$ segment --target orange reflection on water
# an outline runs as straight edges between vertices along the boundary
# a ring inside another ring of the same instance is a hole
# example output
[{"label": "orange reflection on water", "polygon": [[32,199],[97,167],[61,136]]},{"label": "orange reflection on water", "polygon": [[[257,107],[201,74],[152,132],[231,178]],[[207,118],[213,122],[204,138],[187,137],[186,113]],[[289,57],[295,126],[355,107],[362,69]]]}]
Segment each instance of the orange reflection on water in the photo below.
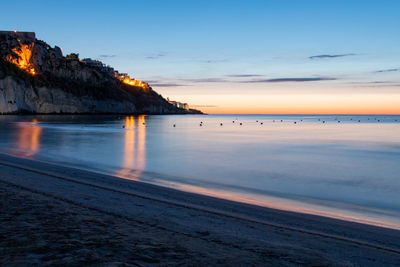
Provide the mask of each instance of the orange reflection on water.
[{"label": "orange reflection on water", "polygon": [[42,131],[42,127],[39,126],[38,122],[35,118],[31,123],[27,123],[19,124],[19,127],[17,135],[17,145],[18,149],[21,153],[20,157],[21,156],[29,157],[35,154],[39,151],[40,147],[40,138]]},{"label": "orange reflection on water", "polygon": [[146,138],[145,115],[141,115],[137,117],[131,116],[127,116],[125,119],[124,150],[122,169],[115,174],[121,177],[135,180],[139,180],[141,174],[142,174],[146,164]]}]

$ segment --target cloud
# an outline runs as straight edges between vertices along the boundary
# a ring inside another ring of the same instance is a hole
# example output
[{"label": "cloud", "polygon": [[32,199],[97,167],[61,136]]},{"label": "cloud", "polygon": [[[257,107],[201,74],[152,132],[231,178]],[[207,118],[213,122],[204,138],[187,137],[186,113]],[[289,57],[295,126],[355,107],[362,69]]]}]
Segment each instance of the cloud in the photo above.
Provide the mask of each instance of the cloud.
[{"label": "cloud", "polygon": [[104,55],[99,55],[100,58],[112,58],[117,56],[113,54],[111,54],[111,55],[103,54]]},{"label": "cloud", "polygon": [[347,54],[326,54],[310,56],[309,59],[320,59],[333,58],[344,57],[357,55],[353,53],[349,53]]},{"label": "cloud", "polygon": [[264,75],[254,74],[233,74],[231,75],[226,75],[226,77],[237,78],[244,78],[259,77]]},{"label": "cloud", "polygon": [[353,84],[357,87],[374,87],[378,88],[389,87],[393,87],[397,88],[400,87],[400,83],[396,82],[388,81],[371,81],[367,82],[353,82],[349,84]]},{"label": "cloud", "polygon": [[393,69],[388,69],[376,71],[376,73],[379,73],[392,72],[400,71],[400,68],[391,68]]},{"label": "cloud", "polygon": [[203,59],[197,60],[197,62],[206,63],[208,64],[219,63],[229,62],[229,59],[217,59],[214,58],[210,59]]},{"label": "cloud", "polygon": [[156,59],[166,56],[166,53],[157,53],[159,54],[155,54],[148,56],[144,57],[147,59]]},{"label": "cloud", "polygon": [[244,83],[272,83],[291,82],[306,82],[321,81],[336,80],[336,78],[326,77],[304,77],[300,78],[284,78],[264,79],[258,79],[254,80],[242,81]]},{"label": "cloud", "polygon": [[190,105],[191,107],[198,108],[213,107],[219,107],[215,105]]},{"label": "cloud", "polygon": [[185,84],[171,83],[150,83],[149,82],[150,86],[155,87],[174,87],[185,86],[189,86]]},{"label": "cloud", "polygon": [[196,83],[207,83],[226,82],[226,80],[221,78],[202,78],[198,79],[181,79],[184,81]]}]

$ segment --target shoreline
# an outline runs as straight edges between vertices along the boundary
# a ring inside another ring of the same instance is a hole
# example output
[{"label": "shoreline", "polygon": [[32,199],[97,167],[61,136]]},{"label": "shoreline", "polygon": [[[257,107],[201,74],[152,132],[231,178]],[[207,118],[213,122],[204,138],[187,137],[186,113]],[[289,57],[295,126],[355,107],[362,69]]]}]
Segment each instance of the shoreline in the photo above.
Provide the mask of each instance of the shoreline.
[{"label": "shoreline", "polygon": [[[276,259],[276,255],[290,254],[290,258],[315,264],[315,259],[321,259],[320,264],[344,264],[355,263],[365,265],[381,264],[392,265],[400,264],[400,231],[396,230],[313,215],[278,210],[201,195],[115,177],[23,158],[19,158],[0,153],[0,183],[16,190],[38,195],[70,205],[114,216],[162,230],[162,235],[173,232],[179,236],[179,242],[199,242],[200,253],[205,244],[248,253],[243,259],[258,258],[273,253],[263,260]],[[261,252],[250,252],[253,247],[266,248]],[[192,255],[184,259],[201,260]],[[149,234],[156,243],[158,238]],[[285,260],[279,256],[279,262]],[[290,259],[289,265],[294,264]]]}]

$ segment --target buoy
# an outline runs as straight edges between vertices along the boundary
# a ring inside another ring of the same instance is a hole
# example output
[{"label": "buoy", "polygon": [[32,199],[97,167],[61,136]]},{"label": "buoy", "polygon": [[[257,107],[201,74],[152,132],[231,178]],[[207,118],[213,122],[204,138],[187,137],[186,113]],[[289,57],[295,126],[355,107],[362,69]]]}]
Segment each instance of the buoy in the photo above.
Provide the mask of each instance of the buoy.
[{"label": "buoy", "polygon": [[175,123],[174,125],[173,123],[173,127],[176,127]]}]

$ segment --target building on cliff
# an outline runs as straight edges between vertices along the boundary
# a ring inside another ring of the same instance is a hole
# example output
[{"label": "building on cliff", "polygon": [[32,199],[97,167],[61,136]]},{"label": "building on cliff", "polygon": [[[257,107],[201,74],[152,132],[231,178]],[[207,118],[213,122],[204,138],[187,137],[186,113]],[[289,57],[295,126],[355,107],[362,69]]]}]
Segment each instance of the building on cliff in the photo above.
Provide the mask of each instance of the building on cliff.
[{"label": "building on cliff", "polygon": [[190,108],[188,104],[187,103],[183,103],[176,101],[169,100],[169,98],[167,98],[168,103],[169,103],[178,108],[180,108],[186,110],[190,110]]},{"label": "building on cliff", "polygon": [[43,41],[36,39],[35,33],[28,32],[0,31],[0,114],[31,113],[51,114],[72,113],[164,114],[177,114],[200,113],[199,111],[186,109],[182,104],[171,105],[145,82],[134,79],[125,73],[119,74],[119,72],[97,60],[87,59],[79,60],[79,56],[73,57],[64,56],[60,47],[52,47]]},{"label": "building on cliff", "polygon": [[0,31],[0,35],[16,36],[17,38],[25,40],[35,40],[36,37],[35,32],[29,32],[11,31]]}]

